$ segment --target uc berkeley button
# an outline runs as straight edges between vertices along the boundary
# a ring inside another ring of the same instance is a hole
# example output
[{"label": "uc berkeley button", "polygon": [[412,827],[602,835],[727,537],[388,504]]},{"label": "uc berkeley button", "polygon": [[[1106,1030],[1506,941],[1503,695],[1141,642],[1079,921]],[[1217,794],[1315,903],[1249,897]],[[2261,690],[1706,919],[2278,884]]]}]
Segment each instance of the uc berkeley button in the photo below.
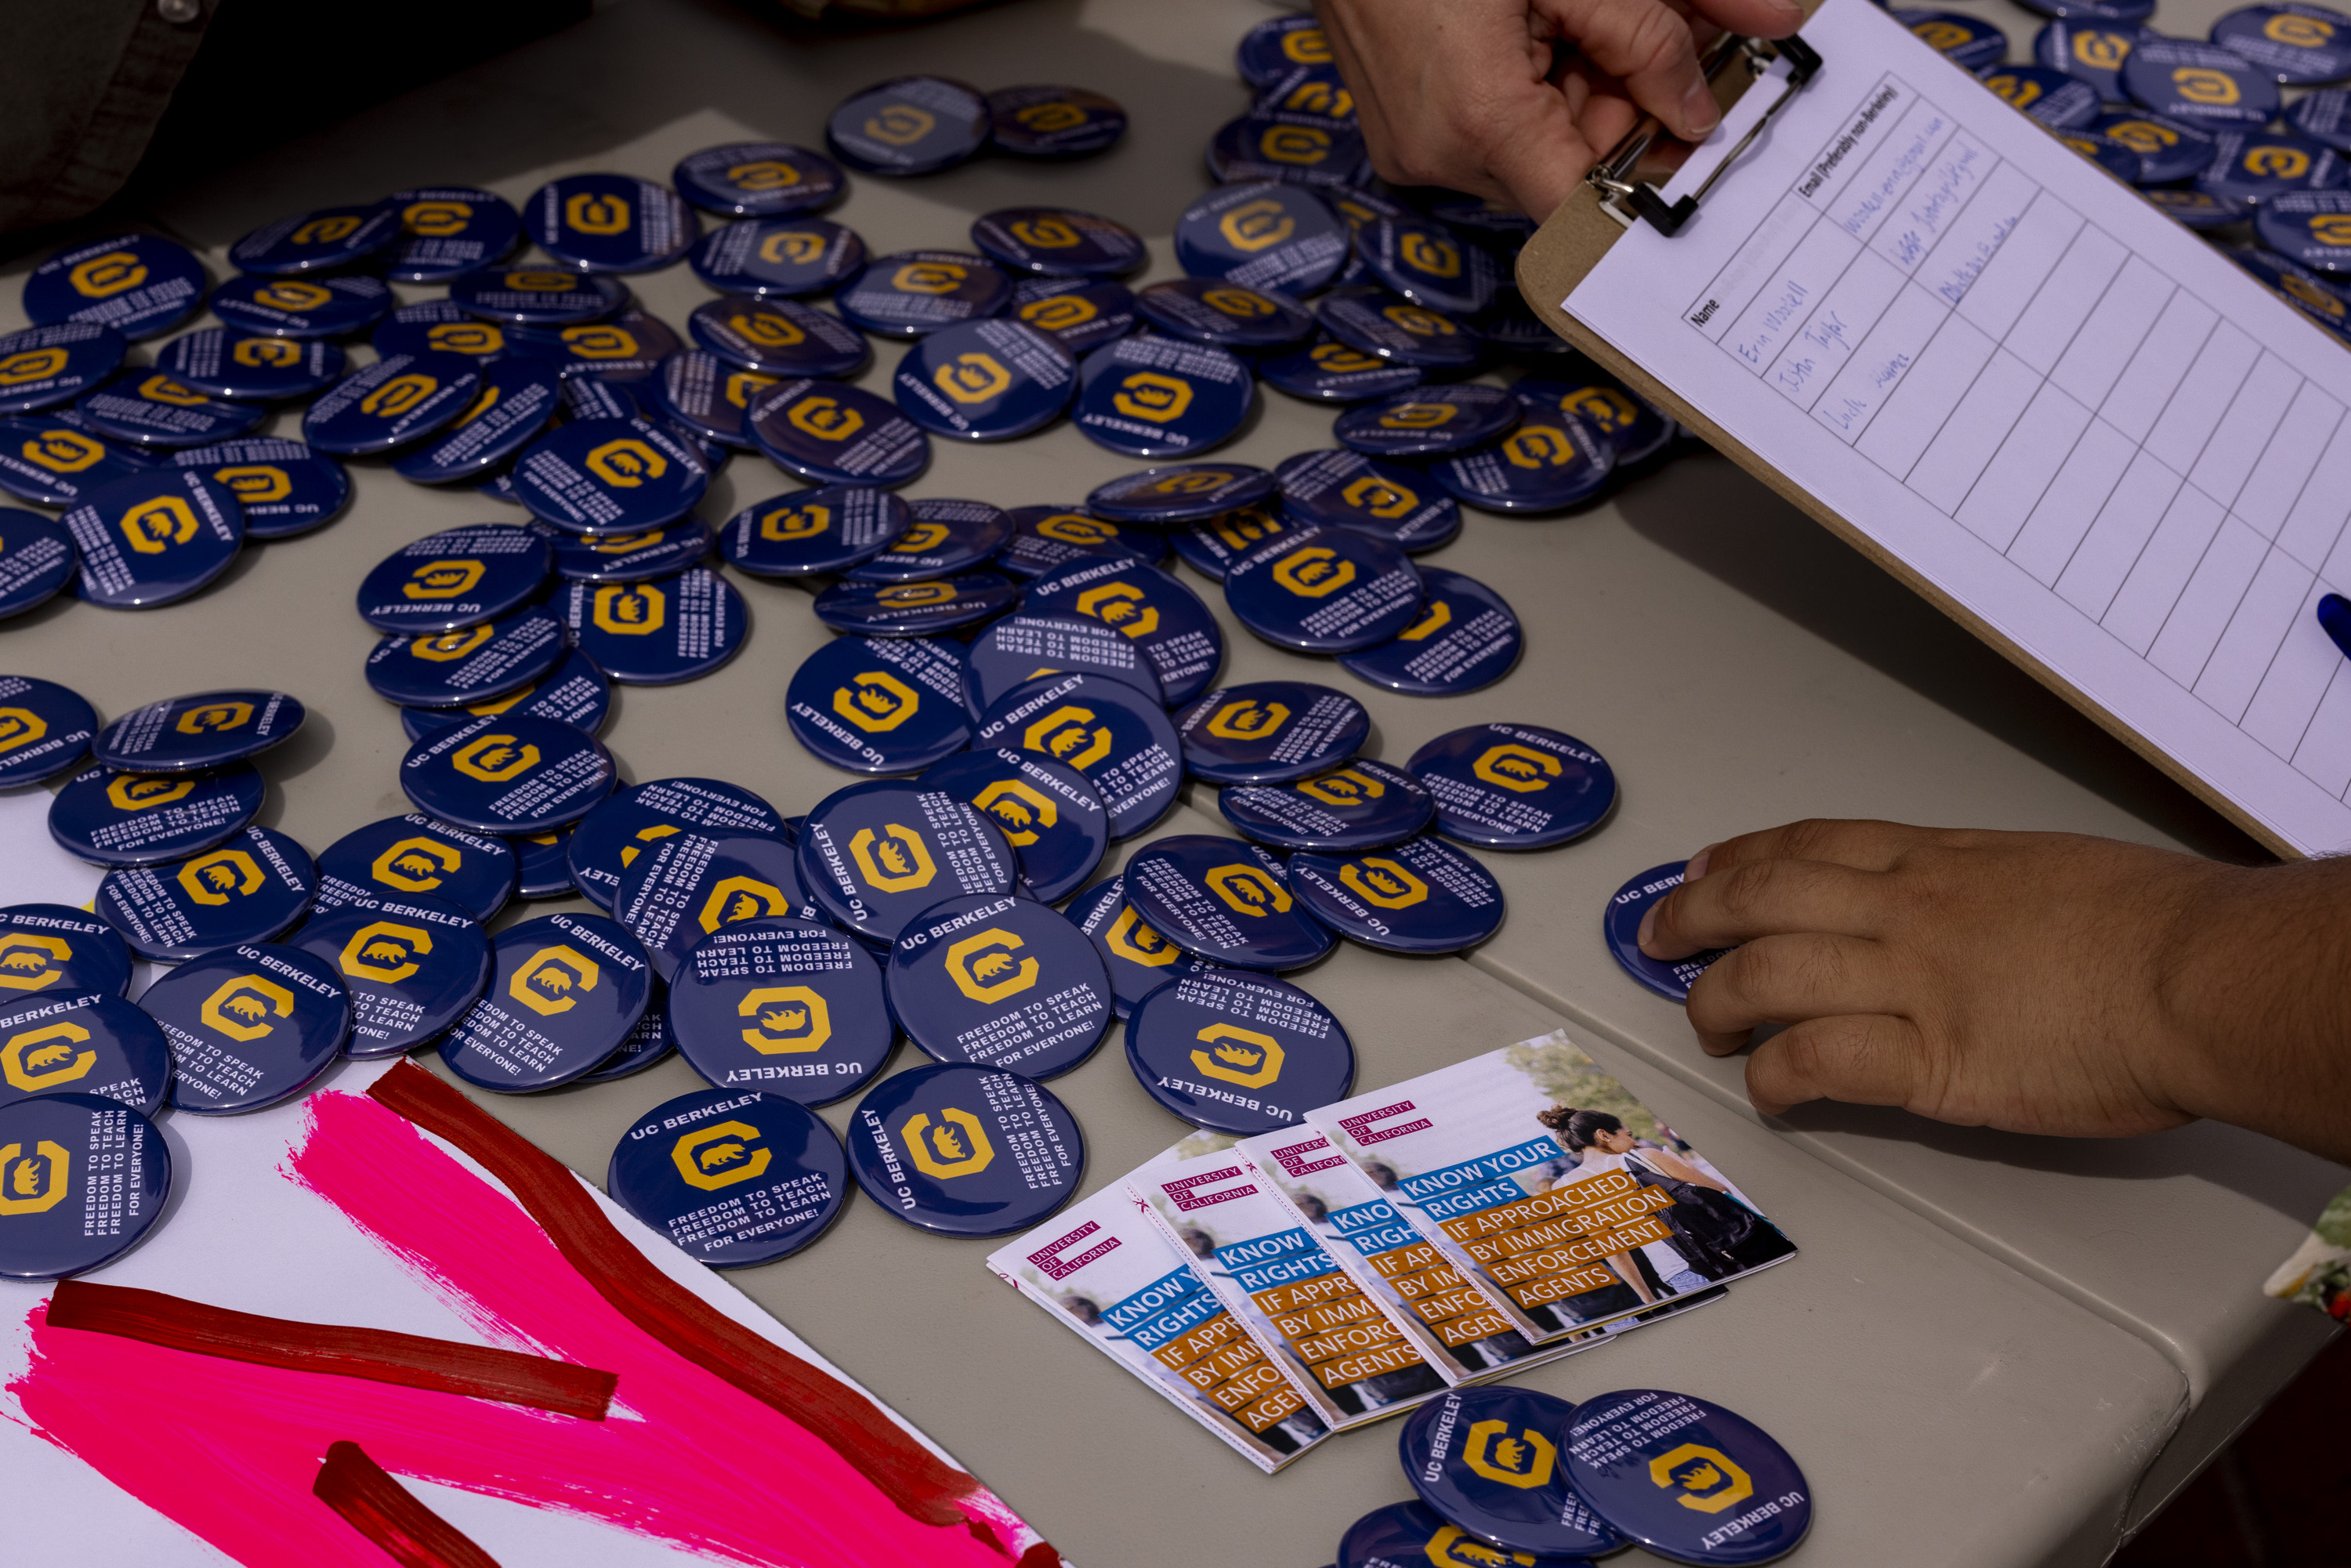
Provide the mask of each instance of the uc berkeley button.
[{"label": "uc berkeley button", "polygon": [[834,924],[880,947],[894,941],[902,929],[930,905],[958,894],[1005,894],[1014,890],[1018,862],[994,826],[976,809],[945,792],[911,780],[854,784],[828,797],[810,811],[797,840],[801,885]]},{"label": "uc berkeley button", "polygon": [[752,833],[784,839],[783,821],[763,798],[739,787],[712,779],[683,777],[658,779],[617,789],[580,821],[566,850],[579,892],[609,913],[628,867],[660,841],[693,828],[710,839]]},{"label": "uc berkeley button", "polygon": [[1791,1454],[1753,1423],[1708,1400],[1660,1389],[1627,1389],[1598,1395],[1575,1406],[1557,1460],[1578,1498],[1615,1530],[1650,1550],[1678,1562],[1704,1564],[1758,1564],[1776,1560],[1802,1542],[1813,1519],[1809,1483]]},{"label": "uc berkeley button", "polygon": [[820,154],[797,145],[776,142],[737,142],[701,150],[685,157],[673,169],[672,183],[678,192],[695,205],[724,214],[748,217],[768,217],[814,211],[831,204],[847,189],[847,182],[839,167]]},{"label": "uc berkeley button", "polygon": [[967,802],[989,817],[1016,852],[1022,885],[1039,903],[1054,904],[1076,888],[1099,865],[1110,840],[1110,815],[1102,799],[1082,774],[1062,763],[1017,750],[1003,747],[961,752],[925,771],[920,781]]},{"label": "uc berkeley button", "polygon": [[352,899],[313,917],[288,939],[291,946],[328,966],[350,996],[351,1013],[347,1055],[361,1059],[398,1055],[440,1036],[481,997],[488,982],[492,961],[492,940],[473,916],[442,898],[412,894]]},{"label": "uc berkeley button", "polygon": [[1375,949],[1413,954],[1456,953],[1487,939],[1500,925],[1505,907],[1501,888],[1475,859],[1431,836],[1421,836],[1382,849],[1345,854],[1303,852],[1291,855],[1289,869],[1291,889],[1319,921],[1345,937]]},{"label": "uc berkeley button", "polygon": [[58,1279],[100,1266],[133,1247],[162,1217],[172,1183],[169,1147],[148,1117],[119,1102],[70,1092],[20,1101],[0,1109],[0,1180],[16,1207],[0,1246],[0,1277],[37,1280]]},{"label": "uc berkeley button", "polygon": [[828,925],[799,918],[763,917],[718,927],[698,941],[679,966],[669,994],[670,1024],[688,1065],[716,1088],[730,1092],[758,1092],[810,1105],[828,1104],[864,1086],[886,1065],[896,1049],[896,1028],[887,1004],[881,964],[862,945]]},{"label": "uc berkeley button", "polygon": [[871,638],[841,637],[816,650],[795,672],[786,693],[786,719],[796,738],[820,760],[855,772],[882,775],[917,772],[967,747],[972,725],[965,696],[961,661],[950,644],[918,637]]},{"label": "uc berkeley button", "polygon": [[83,911],[55,904],[27,903],[0,908],[0,1003],[36,993],[123,993],[132,969],[129,949],[113,927]]},{"label": "uc berkeley button", "polygon": [[1625,1538],[1592,1511],[1570,1487],[1566,1453],[1569,1427],[1580,1407],[1537,1391],[1502,1385],[1447,1390],[1412,1413],[1399,1433],[1399,1455],[1408,1479],[1428,1507],[1474,1536],[1514,1551],[1553,1556],[1603,1554],[1621,1548]]},{"label": "uc berkeley button", "polygon": [[829,1125],[792,1100],[758,1092],[707,1089],[670,1100],[645,1113],[624,1133],[611,1157],[606,1186],[613,1198],[693,1258],[716,1268],[756,1267],[789,1256],[816,1240],[846,1204],[851,1191],[846,1155]]},{"label": "uc berkeley button", "polygon": [[1422,580],[1401,549],[1388,542],[1349,528],[1325,528],[1283,535],[1229,567],[1223,583],[1228,603],[1243,624],[1267,641],[1305,652],[1346,653],[1384,643],[1407,628],[1418,615],[1425,595]]},{"label": "uc berkeley button", "polygon": [[0,788],[11,788],[47,779],[82,761],[97,728],[96,716],[89,705],[76,693],[57,684],[26,676],[0,674]]},{"label": "uc berkeley button", "polygon": [[1525,644],[1520,624],[1507,602],[1490,588],[1465,575],[1422,564],[1418,569],[1427,595],[1419,616],[1391,641],[1340,658],[1341,667],[1373,685],[1409,695],[1438,697],[1479,689],[1502,678],[1515,666]]},{"label": "uc berkeley button", "polygon": [[351,1033],[353,1001],[331,962],[290,946],[253,944],[223,947],[180,966],[156,980],[141,998],[140,1006],[156,1020],[170,1042],[172,1063],[171,1102],[176,1109],[200,1114],[225,1114],[256,1109],[297,1096],[337,1057]]},{"label": "uc berkeley button", "polygon": [[1347,1097],[1357,1065],[1350,1039],[1337,1019],[1312,996],[1279,979],[1230,969],[1178,977],[1149,993],[1134,1007],[1125,1032],[1128,1063],[1144,1090],[1166,1110],[1199,1128],[1245,1136],[1297,1127],[1308,1110]]},{"label": "uc berkeley button", "polygon": [[193,469],[138,470],[100,486],[64,515],[62,524],[72,533],[80,559],[79,593],[86,601],[115,609],[146,609],[173,602],[195,593],[220,576],[235,559],[245,537],[242,509],[231,489]]},{"label": "uc berkeley button", "polygon": [[260,754],[289,740],[302,727],[308,712],[298,699],[279,691],[230,690],[172,698],[131,710],[102,729],[90,747],[93,761],[125,772],[181,773],[214,769]]},{"label": "uc berkeley button", "polygon": [[274,831],[248,826],[224,844],[172,865],[117,867],[101,881],[94,908],[117,927],[134,954],[154,962],[180,962],[229,944],[269,941],[293,925],[309,904],[316,881],[315,865],[300,843]]},{"label": "uc berkeley button", "polygon": [[559,721],[515,714],[493,715],[424,737],[413,745],[401,764],[401,788],[421,810],[457,825],[503,836],[541,833],[569,824],[587,815],[611,790],[615,777],[611,756],[591,737]]},{"label": "uc berkeley button", "polygon": [[149,1010],[110,992],[57,993],[0,1000],[0,1109],[33,1097],[60,1093],[88,1094],[131,1106],[142,1113],[152,1114],[164,1100],[172,1075],[172,1054],[165,1032]]},{"label": "uc berkeley button", "polygon": [[1274,681],[1212,690],[1170,716],[1182,738],[1186,769],[1199,778],[1219,784],[1280,782],[1325,771],[1353,756],[1369,734],[1370,718],[1362,704],[1343,692],[1305,682]]},{"label": "uc berkeley button", "polygon": [[1686,862],[1668,862],[1646,870],[1627,881],[1613,896],[1604,915],[1604,934],[1613,957],[1637,983],[1676,1003],[1686,1002],[1691,987],[1725,949],[1706,950],[1678,960],[1652,959],[1640,950],[1637,938],[1640,924],[1649,908],[1682,883]]},{"label": "uc berkeley button", "polygon": [[439,1049],[444,1063],[465,1081],[499,1092],[521,1092],[572,1082],[602,1064],[635,1026],[648,1005],[653,972],[636,939],[609,918],[553,915],[521,923],[500,933],[495,942],[495,967],[488,990],[444,1037]]},{"label": "uc berkeley button", "polygon": [[1332,771],[1283,784],[1228,787],[1218,793],[1218,810],[1245,836],[1280,850],[1353,853],[1397,843],[1420,832],[1435,818],[1436,800],[1409,773],[1382,762],[1359,758]]},{"label": "uc berkeley button", "polygon": [[1101,796],[1109,813],[1111,836],[1123,839],[1147,830],[1173,807],[1183,776],[1182,744],[1165,711],[1130,684],[1101,675],[1073,673],[1044,675],[1010,688],[986,710],[974,734],[974,747],[1020,749],[1068,765],[1084,776]]},{"label": "uc berkeley button", "polygon": [[1004,1069],[1038,1081],[1056,1076],[1082,1063],[1097,1048],[1113,1017],[1111,989],[1102,961],[1084,936],[1041,902],[1008,894],[956,897],[933,905],[903,929],[891,952],[884,980],[892,1009],[916,1045],[935,1060]]},{"label": "uc berkeley button", "polygon": [[1116,1016],[1124,1020],[1142,1000],[1177,977],[1224,967],[1177,948],[1142,918],[1125,897],[1123,876],[1114,874],[1081,894],[1070,904],[1064,915],[1092,940],[1112,982]]},{"label": "uc berkeley button", "polygon": [[94,766],[70,779],[53,798],[47,819],[52,839],[69,852],[96,864],[113,866],[157,864],[213,848],[235,836],[258,813],[264,796],[264,781],[251,764],[239,762],[211,773],[192,776],[121,773]]},{"label": "uc berkeley button", "polygon": [[859,1103],[847,1137],[852,1167],[860,1187],[889,1214],[918,1228],[955,1236],[985,1237],[1016,1233],[1045,1219],[1073,1195],[1082,1174],[1086,1149],[1077,1122],[1048,1090],[1028,1078],[987,1068],[940,1063],[913,1069],[883,1082]]},{"label": "uc berkeley button", "polygon": [[319,909],[332,909],[357,899],[434,897],[465,910],[477,922],[488,922],[514,894],[517,872],[514,852],[502,839],[468,833],[424,815],[413,813],[380,820],[344,835],[318,856]]},{"label": "uc berkeley button", "polygon": [[1458,841],[1499,849],[1541,849],[1562,843],[1591,831],[1607,815],[1616,795],[1614,775],[1605,759],[1573,737],[1531,725],[1488,724],[1452,731],[1423,745],[1410,758],[1409,769],[1437,799],[1438,831]]},{"label": "uc berkeley button", "polygon": [[1124,873],[1126,895],[1143,919],[1180,948],[1223,966],[1281,973],[1308,966],[1327,954],[1336,939],[1296,901],[1281,863],[1261,848],[1239,841],[1207,835],[1182,835],[1154,841],[1129,861]]}]

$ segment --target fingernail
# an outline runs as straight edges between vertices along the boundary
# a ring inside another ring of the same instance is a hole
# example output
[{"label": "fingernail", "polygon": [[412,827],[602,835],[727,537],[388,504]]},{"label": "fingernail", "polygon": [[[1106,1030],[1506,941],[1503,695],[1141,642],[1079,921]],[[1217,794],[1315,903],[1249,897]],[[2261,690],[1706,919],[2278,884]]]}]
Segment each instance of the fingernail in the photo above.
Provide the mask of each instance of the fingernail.
[{"label": "fingernail", "polygon": [[1770,0],[1773,9],[1790,19],[1801,19],[1802,13],[1802,6],[1790,0]]},{"label": "fingernail", "polygon": [[1710,89],[1705,82],[1701,81],[1687,89],[1682,102],[1689,139],[1696,140],[1710,133],[1719,121],[1720,114]]},{"label": "fingernail", "polygon": [[1712,851],[1710,845],[1698,852],[1687,862],[1682,880],[1685,885],[1698,880],[1705,874]]},{"label": "fingernail", "polygon": [[1656,916],[1657,906],[1653,903],[1644,913],[1636,935],[1636,946],[1646,952],[1650,946]]}]

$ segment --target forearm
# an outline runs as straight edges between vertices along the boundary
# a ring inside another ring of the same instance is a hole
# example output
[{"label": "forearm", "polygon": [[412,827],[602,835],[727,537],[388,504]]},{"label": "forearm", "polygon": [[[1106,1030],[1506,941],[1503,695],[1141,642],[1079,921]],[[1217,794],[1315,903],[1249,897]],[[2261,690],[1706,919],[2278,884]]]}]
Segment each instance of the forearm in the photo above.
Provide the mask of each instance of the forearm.
[{"label": "forearm", "polygon": [[2171,1027],[2160,1092],[2184,1113],[2246,1126],[2335,1159],[2351,1163],[2351,857],[2257,869],[2213,867],[2198,893],[2175,906],[2156,977],[2159,1011]]}]

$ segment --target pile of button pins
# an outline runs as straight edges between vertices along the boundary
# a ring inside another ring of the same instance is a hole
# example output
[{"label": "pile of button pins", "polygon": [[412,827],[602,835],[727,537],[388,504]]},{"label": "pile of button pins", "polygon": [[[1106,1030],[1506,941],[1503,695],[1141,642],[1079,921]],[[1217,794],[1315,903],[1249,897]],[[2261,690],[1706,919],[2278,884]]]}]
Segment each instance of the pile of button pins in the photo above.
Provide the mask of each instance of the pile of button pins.
[{"label": "pile of button pins", "polygon": [[1635,1544],[1667,1560],[1696,1564],[1751,1565],[1775,1561],[1801,1545],[1813,1521],[1809,1483],[1791,1454],[1752,1422],[1709,1400],[1662,1389],[1633,1388],[1600,1394],[1576,1404],[1523,1387],[1485,1386],[1450,1390],[1409,1415],[1397,1437],[1400,1463],[1418,1500],[1377,1508],[1348,1527],[1337,1551],[1337,1568],[1390,1568],[1408,1563],[1513,1563],[1544,1568],[1588,1568],[1593,1560]]},{"label": "pile of button pins", "polygon": [[2344,189],[2351,154],[2351,89],[2322,85],[2351,79],[2351,14],[2295,0],[2248,6],[2221,16],[2203,40],[2173,37],[2154,29],[2155,0],[2021,0],[2050,19],[2033,40],[2032,64],[2009,64],[2007,37],[1988,21],[1949,11],[1896,8],[1891,14],[1946,57],[1978,74],[1993,91],[2189,228],[2204,232],[2231,259],[2318,325],[2351,343],[2351,192]]}]

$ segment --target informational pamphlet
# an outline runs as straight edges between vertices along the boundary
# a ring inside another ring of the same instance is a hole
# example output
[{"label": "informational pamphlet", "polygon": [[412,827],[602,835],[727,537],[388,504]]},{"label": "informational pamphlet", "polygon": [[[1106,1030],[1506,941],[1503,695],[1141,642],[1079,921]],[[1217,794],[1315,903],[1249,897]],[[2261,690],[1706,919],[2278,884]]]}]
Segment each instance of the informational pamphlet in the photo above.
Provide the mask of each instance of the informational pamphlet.
[{"label": "informational pamphlet", "polygon": [[[1708,1290],[1792,1256],[1796,1249],[1740,1189],[1559,1030],[1310,1113],[1307,1121],[1370,1180],[1405,1222],[1520,1334],[1535,1344],[1590,1331]],[[1448,1332],[1457,1338],[1489,1326],[1468,1317]],[[1466,1307],[1466,1299],[1437,1293],[1431,1308]],[[1413,1270],[1416,1280],[1434,1284],[1446,1277]]]},{"label": "informational pamphlet", "polygon": [[987,1264],[997,1275],[1122,1364],[1267,1473],[1272,1473],[1331,1433],[1302,1385],[1211,1289],[1193,1260],[1154,1223],[1147,1205],[1115,1181],[992,1254]]}]

